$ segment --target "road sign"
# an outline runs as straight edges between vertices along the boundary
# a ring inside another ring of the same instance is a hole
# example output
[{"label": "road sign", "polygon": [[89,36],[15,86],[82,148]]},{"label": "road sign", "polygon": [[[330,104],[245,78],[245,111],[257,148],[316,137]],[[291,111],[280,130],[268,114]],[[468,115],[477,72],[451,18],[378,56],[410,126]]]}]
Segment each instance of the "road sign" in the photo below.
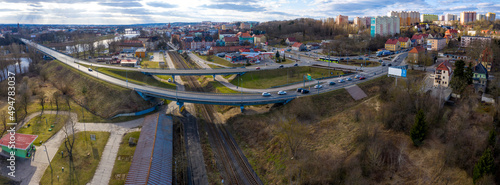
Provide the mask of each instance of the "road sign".
[{"label": "road sign", "polygon": [[407,70],[403,68],[393,67],[389,67],[388,75],[402,77],[406,77],[407,71]]},{"label": "road sign", "polygon": [[96,139],[96,135],[95,134],[91,134],[90,137],[91,140],[95,141]]}]

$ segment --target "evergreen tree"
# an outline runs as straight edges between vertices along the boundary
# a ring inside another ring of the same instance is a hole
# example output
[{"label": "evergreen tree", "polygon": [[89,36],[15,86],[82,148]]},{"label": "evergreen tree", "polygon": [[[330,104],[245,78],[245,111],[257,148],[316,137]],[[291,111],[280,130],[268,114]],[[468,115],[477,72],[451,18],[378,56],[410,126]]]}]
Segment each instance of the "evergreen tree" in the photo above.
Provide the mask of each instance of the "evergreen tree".
[{"label": "evergreen tree", "polygon": [[[459,93],[459,94],[463,92],[468,83],[468,77],[466,76],[466,72],[464,72],[465,64],[466,63],[462,60],[459,60],[455,62],[455,68],[453,72],[453,75],[451,80],[450,85],[455,92]],[[472,80],[472,75],[471,78]]]},{"label": "evergreen tree", "polygon": [[422,109],[420,109],[415,117],[415,123],[411,129],[410,132],[410,136],[415,146],[420,146],[425,138],[427,132],[428,126],[427,128],[427,124],[425,121],[425,117],[424,113]]},{"label": "evergreen tree", "polygon": [[473,68],[472,63],[469,63],[468,68],[467,68],[465,73],[464,76],[465,80],[469,85],[472,84],[473,80],[472,77],[473,79]]},{"label": "evergreen tree", "polygon": [[480,158],[478,162],[474,167],[473,172],[473,181],[474,183],[481,178],[486,174],[492,173],[494,169],[494,161],[491,150],[489,148],[487,149],[486,149],[482,156]]},{"label": "evergreen tree", "polygon": [[488,144],[493,147],[495,146],[496,142],[497,134],[495,130],[490,130],[488,138]]}]

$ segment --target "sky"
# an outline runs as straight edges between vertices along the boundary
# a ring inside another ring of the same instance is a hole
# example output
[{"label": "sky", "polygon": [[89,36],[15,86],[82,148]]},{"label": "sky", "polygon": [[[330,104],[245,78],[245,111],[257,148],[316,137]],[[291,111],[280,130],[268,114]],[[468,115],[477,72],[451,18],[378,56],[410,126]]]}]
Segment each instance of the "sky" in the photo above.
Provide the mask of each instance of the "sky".
[{"label": "sky", "polygon": [[340,14],[349,16],[351,20],[356,16],[368,16],[387,15],[387,11],[418,11],[424,13],[443,15],[447,13],[458,14],[462,11],[475,11],[482,14],[489,12],[500,13],[500,3],[496,0],[374,0],[0,0],[0,24],[13,24],[17,23],[26,24],[132,24],[155,23],[212,21],[221,22],[244,21],[259,21],[286,20],[305,17],[318,19],[322,18],[335,17]]}]

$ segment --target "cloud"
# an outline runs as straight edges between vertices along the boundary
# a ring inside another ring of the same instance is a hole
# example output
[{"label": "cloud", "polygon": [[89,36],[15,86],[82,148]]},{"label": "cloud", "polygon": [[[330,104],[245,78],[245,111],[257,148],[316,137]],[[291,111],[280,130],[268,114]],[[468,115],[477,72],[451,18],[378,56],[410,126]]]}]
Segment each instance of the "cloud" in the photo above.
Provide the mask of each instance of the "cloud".
[{"label": "cloud", "polygon": [[284,12],[270,11],[272,12],[265,12],[268,14],[280,15],[285,16],[297,16],[293,14],[291,14]]},{"label": "cloud", "polygon": [[179,6],[177,5],[164,2],[147,2],[146,4],[150,6],[161,8],[175,8]]},{"label": "cloud", "polygon": [[142,7],[143,5],[136,1],[127,2],[125,1],[116,1],[114,2],[100,2],[99,4],[104,6],[117,7],[127,7],[125,8],[134,7]]},{"label": "cloud", "polygon": [[233,10],[235,11],[246,12],[256,12],[264,10],[264,7],[263,7],[256,5],[247,5],[249,4],[242,5],[238,4],[224,3],[225,4],[220,4],[202,5],[201,7],[213,9]]}]

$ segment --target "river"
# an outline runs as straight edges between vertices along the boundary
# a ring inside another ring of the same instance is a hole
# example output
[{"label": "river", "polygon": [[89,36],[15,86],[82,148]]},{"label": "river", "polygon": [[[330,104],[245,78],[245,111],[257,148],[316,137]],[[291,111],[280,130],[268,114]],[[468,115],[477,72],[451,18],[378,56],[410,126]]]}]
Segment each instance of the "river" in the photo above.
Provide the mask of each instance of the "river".
[{"label": "river", "polygon": [[[122,36],[126,38],[132,38],[140,35],[138,34],[123,34],[125,35],[116,36],[115,38],[111,39],[106,39],[101,41],[104,45],[106,49],[107,49],[110,42],[116,41],[120,40],[120,39]],[[64,51],[68,54],[74,53],[73,52],[73,46],[65,46],[61,47],[53,47],[55,48],[52,48],[60,51]],[[78,46],[78,52],[83,52],[84,50],[83,46],[79,45]],[[99,41],[95,41],[97,42],[94,42],[94,47],[98,47],[97,46],[99,43]]]},{"label": "river", "polygon": [[7,66],[7,68],[3,70],[3,72],[0,76],[0,81],[3,81],[5,78],[4,79],[3,74],[7,74],[7,72],[12,72],[16,74],[22,74],[28,71],[28,67],[31,62],[31,59],[27,58],[21,58],[21,72],[19,72],[18,65],[18,63],[15,63]]}]

